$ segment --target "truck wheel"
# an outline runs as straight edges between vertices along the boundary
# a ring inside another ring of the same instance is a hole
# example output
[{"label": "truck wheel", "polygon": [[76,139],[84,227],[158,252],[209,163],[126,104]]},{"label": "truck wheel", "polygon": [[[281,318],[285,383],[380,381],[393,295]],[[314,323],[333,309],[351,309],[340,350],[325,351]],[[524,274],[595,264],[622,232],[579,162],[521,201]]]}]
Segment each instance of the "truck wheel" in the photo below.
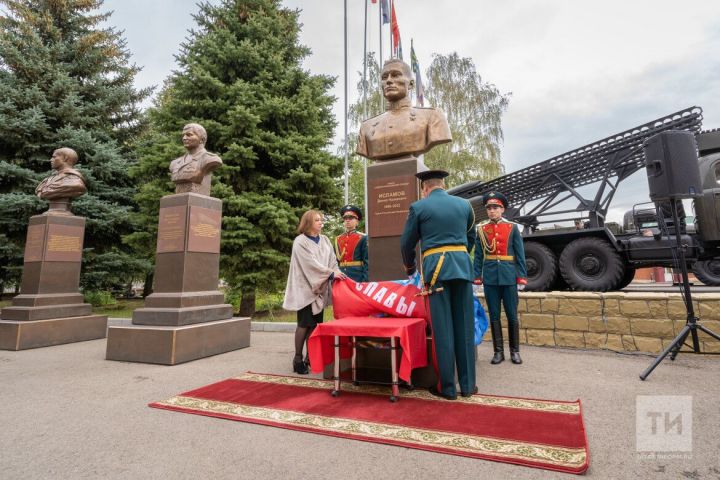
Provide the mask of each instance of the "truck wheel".
[{"label": "truck wheel", "polygon": [[549,291],[555,280],[557,275],[557,259],[554,253],[547,247],[540,243],[531,241],[524,244],[526,264],[528,277],[528,283],[526,289],[529,291]]},{"label": "truck wheel", "polygon": [[636,271],[635,267],[627,266],[626,265],[625,270],[623,277],[621,281],[615,289],[620,290],[626,287],[631,283],[634,278]]},{"label": "truck wheel", "polygon": [[720,286],[720,258],[716,258],[710,260],[698,261],[693,265],[692,270],[696,277],[704,284],[710,286]]},{"label": "truck wheel", "polygon": [[565,247],[560,257],[560,272],[567,283],[573,290],[584,291],[607,291],[615,289],[621,282],[625,270],[621,258],[608,242],[602,239],[593,237],[585,237],[573,241]]}]

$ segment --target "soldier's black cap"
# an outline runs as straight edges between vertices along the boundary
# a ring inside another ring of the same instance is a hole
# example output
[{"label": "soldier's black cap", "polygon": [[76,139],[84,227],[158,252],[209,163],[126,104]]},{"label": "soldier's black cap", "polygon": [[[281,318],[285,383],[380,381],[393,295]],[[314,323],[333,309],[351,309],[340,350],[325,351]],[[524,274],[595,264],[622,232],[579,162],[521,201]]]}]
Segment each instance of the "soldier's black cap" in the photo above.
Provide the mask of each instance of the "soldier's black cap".
[{"label": "soldier's black cap", "polygon": [[345,213],[350,212],[354,213],[358,218],[358,220],[362,220],[362,211],[356,206],[349,204],[344,206],[340,209],[340,213],[341,217],[345,215]]},{"label": "soldier's black cap", "polygon": [[420,181],[424,181],[432,179],[442,179],[446,178],[449,174],[447,171],[441,170],[427,170],[416,173],[416,176]]},{"label": "soldier's black cap", "polygon": [[508,200],[506,196],[499,192],[491,192],[483,195],[483,205],[487,206],[493,204],[497,205],[501,205],[503,208],[507,208],[508,204]]}]

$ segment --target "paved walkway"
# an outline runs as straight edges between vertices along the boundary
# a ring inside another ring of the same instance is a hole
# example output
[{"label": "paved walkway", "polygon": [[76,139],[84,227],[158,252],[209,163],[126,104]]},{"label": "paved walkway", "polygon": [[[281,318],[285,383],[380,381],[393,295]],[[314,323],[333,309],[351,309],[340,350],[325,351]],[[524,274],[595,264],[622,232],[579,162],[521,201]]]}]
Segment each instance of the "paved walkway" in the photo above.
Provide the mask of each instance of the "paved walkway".
[{"label": "paved walkway", "polygon": [[[350,440],[147,408],[147,403],[248,371],[290,374],[292,333],[254,331],[250,348],[172,367],[105,361],[103,340],[18,352],[0,351],[0,479],[68,478],[157,479],[163,478],[294,479],[408,478],[419,479],[508,479],[573,478],[567,474]],[[489,366],[490,345],[482,345],[478,376],[482,393],[564,400],[582,399],[590,446],[591,466],[587,476],[599,479],[656,478],[720,479],[720,358],[682,354],[675,363],[665,362],[643,383],[637,376],[650,362],[652,357],[531,347],[523,347],[524,365]],[[693,451],[689,454],[651,460],[635,452],[635,403],[637,395],[691,395],[693,400]]]}]

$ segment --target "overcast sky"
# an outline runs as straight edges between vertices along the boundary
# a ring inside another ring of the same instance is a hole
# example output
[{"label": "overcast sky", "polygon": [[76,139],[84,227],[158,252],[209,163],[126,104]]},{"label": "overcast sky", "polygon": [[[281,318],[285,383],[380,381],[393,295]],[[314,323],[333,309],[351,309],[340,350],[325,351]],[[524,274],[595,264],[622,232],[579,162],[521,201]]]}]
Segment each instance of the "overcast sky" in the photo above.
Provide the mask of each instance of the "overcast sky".
[{"label": "overcast sky", "polygon": [[[406,62],[409,58],[411,37],[422,68],[427,68],[434,53],[453,53],[472,58],[484,81],[495,84],[501,92],[512,93],[508,110],[503,119],[504,139],[502,158],[508,173],[695,104],[704,108],[704,128],[720,128],[720,2],[708,0],[632,0],[608,0],[597,2],[570,0],[525,1],[458,0],[442,2],[435,0],[396,0],[396,9]],[[124,32],[135,63],[144,68],[137,78],[138,87],[161,84],[175,66],[173,55],[194,24],[191,14],[198,10],[194,0],[106,0],[104,8],[115,10],[109,22]],[[343,0],[284,0],[286,6],[301,10],[302,42],[313,50],[304,66],[312,72],[336,76],[336,143],[341,143],[343,132]],[[349,29],[349,87],[352,103],[356,96],[354,86],[362,69],[364,0],[347,0]],[[643,171],[622,184],[610,216],[616,222],[621,212],[646,198],[647,184]],[[378,5],[369,5],[369,51],[378,51]],[[384,38],[383,59],[389,52],[387,32]]]}]

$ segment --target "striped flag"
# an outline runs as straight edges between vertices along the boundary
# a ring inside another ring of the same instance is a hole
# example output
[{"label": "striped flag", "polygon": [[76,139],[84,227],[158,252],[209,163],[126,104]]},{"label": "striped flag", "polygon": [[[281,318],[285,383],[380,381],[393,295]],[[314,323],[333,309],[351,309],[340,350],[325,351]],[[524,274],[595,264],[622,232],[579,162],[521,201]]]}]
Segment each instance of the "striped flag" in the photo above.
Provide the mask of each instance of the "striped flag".
[{"label": "striped flag", "polygon": [[382,17],[382,24],[386,24],[390,23],[390,11],[388,1],[390,0],[380,0],[380,5]]},{"label": "striped flag", "polygon": [[416,104],[422,107],[424,106],[424,89],[421,78],[421,71],[417,57],[414,48],[413,41],[411,38],[411,66],[412,70],[415,75],[416,100]]}]

